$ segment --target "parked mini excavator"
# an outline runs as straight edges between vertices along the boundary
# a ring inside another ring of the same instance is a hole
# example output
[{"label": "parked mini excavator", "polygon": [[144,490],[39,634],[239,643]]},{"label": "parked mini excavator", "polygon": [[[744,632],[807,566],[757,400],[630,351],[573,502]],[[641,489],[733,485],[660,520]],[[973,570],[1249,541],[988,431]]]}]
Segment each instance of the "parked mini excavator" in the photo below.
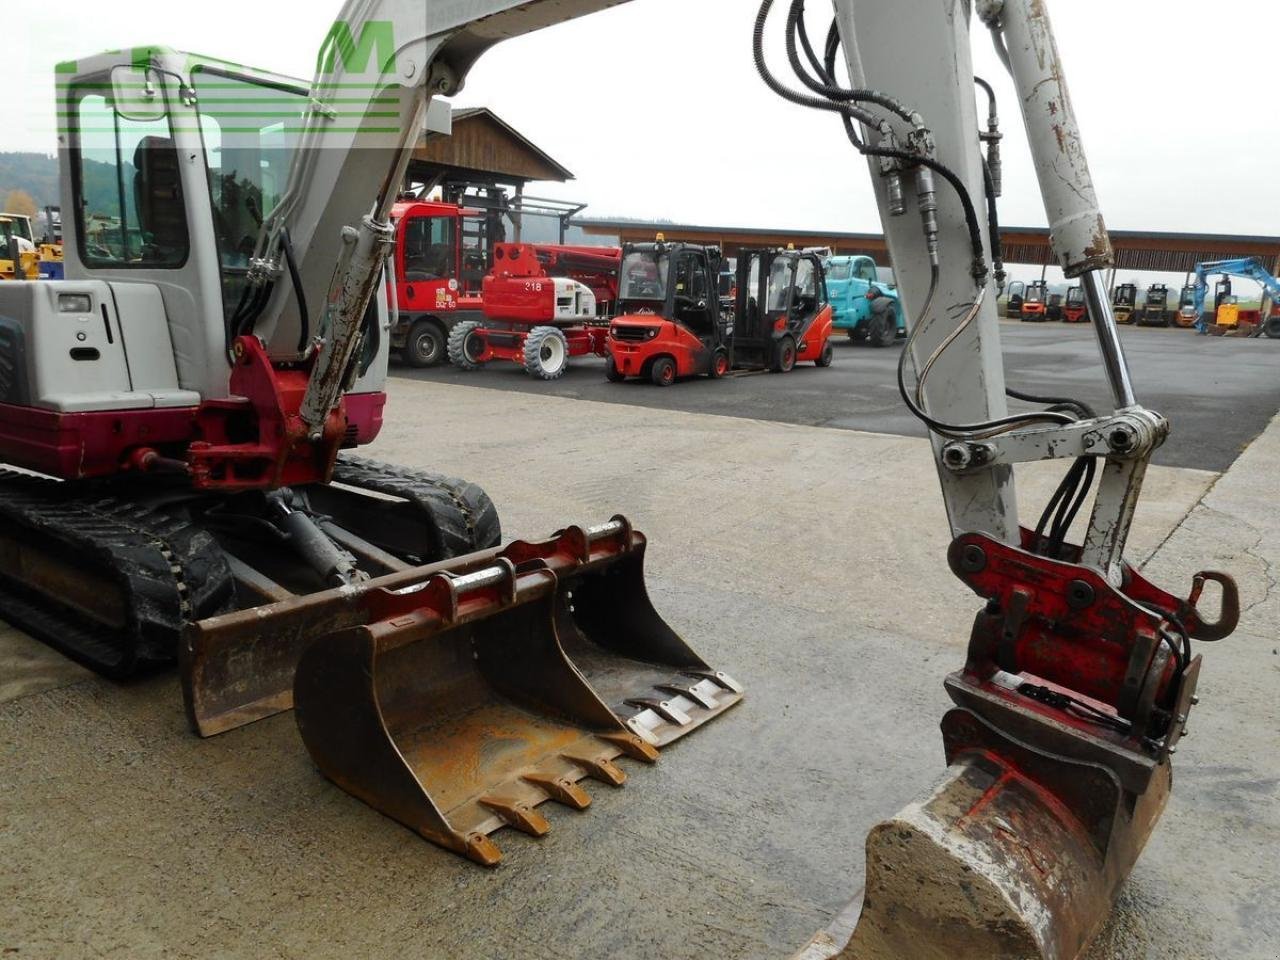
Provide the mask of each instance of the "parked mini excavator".
[{"label": "parked mini excavator", "polygon": [[[333,732],[313,713],[297,717],[320,768],[349,789],[443,845],[490,864],[500,857],[488,834],[506,824],[537,834],[547,826],[533,808],[549,799],[584,807],[583,776],[619,785],[618,755],[652,761],[656,750],[738,702],[742,688],[701,660],[653,611],[643,587],[644,538],[622,518],[499,550],[500,522],[490,498],[474,483],[352,456],[382,428],[390,337],[387,298],[379,293],[396,237],[391,213],[432,94],[451,89],[474,57],[504,33],[526,31],[608,3],[463,3],[430,28],[401,4],[351,0],[325,43],[314,84],[156,47],[98,56],[59,67],[59,115],[66,117],[60,163],[67,223],[66,280],[0,285],[0,461],[20,469],[0,472],[0,616],[105,675],[121,678],[179,661],[188,714],[195,731],[209,736],[279,712],[323,686],[321,713],[341,719]],[[365,622],[398,603],[410,603],[432,640],[399,637],[351,675],[346,645],[326,642],[320,677],[298,669],[315,639]],[[372,788],[330,759],[385,720],[379,743],[361,741],[346,761],[385,777]],[[445,767],[431,767],[439,751],[413,749],[433,721],[449,726]],[[496,12],[473,25],[450,17],[482,7]],[[110,184],[88,203],[87,184]],[[365,109],[337,108],[367,95]],[[445,687],[459,698],[437,703]]]},{"label": "parked mini excavator", "polygon": [[[1231,281],[1232,277],[1252,280],[1262,288],[1262,308],[1259,312],[1256,334],[1263,333],[1270,338],[1280,338],[1280,293],[1280,280],[1271,274],[1257,257],[1240,259],[1204,262],[1196,264],[1192,307],[1196,320],[1194,325],[1201,334],[1208,333],[1211,326],[1234,327],[1239,325],[1239,309],[1232,290]],[[1204,310],[1208,294],[1208,277],[1219,274],[1221,278],[1216,284],[1213,310],[1211,314]],[[1229,321],[1224,318],[1223,306],[1236,306]]]},{"label": "parked mini excavator", "polygon": [[[498,41],[613,5],[618,0],[460,0],[423,11],[392,0],[350,0],[329,36],[310,90],[282,78],[154,48],[60,66],[59,108],[70,120],[61,157],[70,280],[0,287],[0,457],[58,479],[9,474],[0,479],[0,598],[6,618],[115,676],[180,655],[196,728],[213,733],[294,705],[303,741],[326,777],[434,842],[488,865],[501,856],[489,835],[504,826],[540,835],[544,800],[585,807],[581,778],[620,783],[619,756],[641,759],[739,701],[739,685],[701,660],[656,614],[643,589],[644,540],[623,518],[500,549],[493,505],[474,485],[347,457],[342,451],[373,439],[381,420],[388,336],[379,285],[394,237],[389,215],[431,97],[456,93],[475,60]],[[1239,615],[1236,588],[1224,574],[1198,574],[1187,600],[1160,591],[1124,561],[1124,546],[1148,462],[1170,426],[1136,401],[1103,278],[1113,263],[1044,0],[840,0],[820,56],[805,32],[803,0],[789,4],[786,53],[805,90],[787,88],[766,66],[763,39],[773,0],[762,0],[753,40],[757,68],[772,90],[797,103],[838,113],[854,148],[867,157],[911,328],[897,371],[904,403],[930,428],[952,535],[949,566],[982,600],[963,667],[944,684],[956,706],[941,721],[948,770],[934,791],[870,833],[865,896],[854,934],[812,943],[806,956],[923,958],[1078,957],[1097,931],[1159,816],[1171,786],[1170,761],[1193,706],[1200,663],[1190,642],[1226,637]],[[1061,269],[1083,286],[1116,410],[1004,389],[991,263],[997,261],[993,178],[984,169],[969,48],[971,12],[989,27],[1014,80]],[[1063,457],[1074,460],[1034,530],[1019,525],[1013,465]],[[114,179],[120,201],[90,229],[82,191],[89,168]],[[1197,605],[1206,581],[1222,586],[1222,615],[1209,620]],[[1066,540],[1092,485],[1098,488],[1082,545]],[[1010,415],[1005,392],[1038,408]],[[358,90],[370,109],[349,109]]]}]

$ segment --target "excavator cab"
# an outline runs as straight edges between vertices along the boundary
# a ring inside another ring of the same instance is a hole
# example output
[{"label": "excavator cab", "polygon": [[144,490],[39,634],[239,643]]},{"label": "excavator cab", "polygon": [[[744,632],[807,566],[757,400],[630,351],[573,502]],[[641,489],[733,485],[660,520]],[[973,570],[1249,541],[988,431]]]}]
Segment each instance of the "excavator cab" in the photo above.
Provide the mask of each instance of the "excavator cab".
[{"label": "excavator cab", "polygon": [[1116,321],[1122,324],[1134,323],[1137,298],[1137,288],[1135,284],[1127,283],[1118,285],[1114,288],[1112,303]]},{"label": "excavator cab", "polygon": [[830,340],[833,323],[833,312],[828,295],[823,255],[814,251],[743,248],[738,254],[738,276],[734,320],[734,366],[742,368],[790,372],[798,362],[811,362],[820,367],[829,367],[834,359]]},{"label": "excavator cab", "polygon": [[618,316],[610,323],[606,374],[611,383],[641,377],[659,386],[670,386],[681,378],[703,375],[718,380],[732,369],[732,353],[735,332],[731,321],[721,309],[718,288],[722,257],[720,248],[675,242],[670,244],[661,238],[653,243],[630,243],[623,248],[618,293]]}]

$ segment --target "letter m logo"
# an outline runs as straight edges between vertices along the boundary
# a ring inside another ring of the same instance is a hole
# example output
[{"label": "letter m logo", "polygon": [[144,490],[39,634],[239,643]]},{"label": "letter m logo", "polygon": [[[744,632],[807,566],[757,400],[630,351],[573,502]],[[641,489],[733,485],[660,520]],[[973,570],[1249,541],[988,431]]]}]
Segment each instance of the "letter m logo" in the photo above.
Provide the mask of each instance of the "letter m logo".
[{"label": "letter m logo", "polygon": [[395,49],[393,22],[389,21],[371,21],[364,24],[357,42],[349,24],[340,20],[334,24],[321,48],[319,70],[323,74],[332,74],[340,70],[349,74],[366,74],[371,72],[370,60],[376,56],[372,71],[381,74],[394,69]]}]

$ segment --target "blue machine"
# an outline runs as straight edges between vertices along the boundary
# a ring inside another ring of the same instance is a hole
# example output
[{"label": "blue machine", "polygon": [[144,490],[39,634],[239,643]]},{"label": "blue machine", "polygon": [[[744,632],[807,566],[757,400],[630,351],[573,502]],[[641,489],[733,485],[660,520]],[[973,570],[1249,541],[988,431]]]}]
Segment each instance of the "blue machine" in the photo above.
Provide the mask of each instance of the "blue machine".
[{"label": "blue machine", "polygon": [[[890,346],[898,338],[906,335],[905,316],[896,288],[888,280],[881,281],[876,263],[872,258],[864,256],[831,256],[826,259],[825,266],[829,300],[833,310],[833,328],[845,331],[851,340],[869,342],[875,346]],[[877,321],[867,294],[874,285],[888,301],[889,309],[880,314],[888,320]]]},{"label": "blue machine", "polygon": [[1200,334],[1208,334],[1208,325],[1205,320],[1204,308],[1208,290],[1208,276],[1213,275],[1223,275],[1229,277],[1240,277],[1253,280],[1262,286],[1264,293],[1264,308],[1261,327],[1268,337],[1280,339],[1280,318],[1269,317],[1265,308],[1268,297],[1272,303],[1280,303],[1280,281],[1269,272],[1258,258],[1245,258],[1229,260],[1202,262],[1195,266],[1195,278],[1194,307],[1196,318],[1195,327]]}]

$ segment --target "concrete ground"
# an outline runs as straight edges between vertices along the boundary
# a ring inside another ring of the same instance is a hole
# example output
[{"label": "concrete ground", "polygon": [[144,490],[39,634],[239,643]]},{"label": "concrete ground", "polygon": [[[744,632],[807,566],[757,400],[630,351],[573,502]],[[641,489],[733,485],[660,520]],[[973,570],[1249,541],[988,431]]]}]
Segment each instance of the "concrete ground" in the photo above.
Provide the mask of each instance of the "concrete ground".
[{"label": "concrete ground", "polygon": [[[501,508],[507,536],[542,536],[569,522],[594,523],[622,510],[650,536],[649,587],[659,610],[710,661],[748,686],[745,703],[665,752],[656,768],[625,764],[632,777],[622,790],[587,784],[595,802],[586,813],[550,809],[553,831],[540,842],[503,830],[504,865],[488,872],[427,844],[324,781],[312,768],[288,715],[202,742],[187,733],[175,676],[121,686],[88,676],[11,629],[0,636],[0,955],[22,958],[449,958],[779,958],[798,948],[841,909],[861,885],[866,831],[926,788],[941,772],[942,676],[959,666],[976,602],[945,569],[946,529],[928,445],[920,439],[396,379],[387,430],[371,452],[385,459],[465,475],[485,485]],[[1154,467],[1133,533],[1131,555],[1178,593],[1201,565],[1237,573],[1248,605],[1239,635],[1203,651],[1202,698],[1179,758],[1171,804],[1091,960],[1272,960],[1280,954],[1275,838],[1280,835],[1280,754],[1276,753],[1280,518],[1269,506],[1280,459],[1280,420],[1227,473]],[[1049,495],[1062,465],[1038,464],[1021,471],[1020,499],[1030,513]]]},{"label": "concrete ground", "polygon": [[[837,339],[835,364],[825,371],[804,364],[789,378],[756,373],[717,383],[698,378],[664,389],[639,381],[611,385],[604,378],[604,361],[597,358],[576,358],[564,379],[550,384],[532,380],[515,364],[495,363],[472,374],[447,366],[418,371],[399,367],[397,374],[417,379],[674,410],[740,416],[779,422],[924,437],[924,430],[902,403],[895,382],[900,347],[877,349]],[[1280,340],[1200,337],[1182,328],[1120,328],[1140,401],[1170,418],[1176,429],[1154,459],[1157,464],[1221,471],[1227,468],[1280,407]],[[1111,402],[1091,325],[1005,321],[1000,325],[1009,385],[1026,392],[1075,397],[1109,410]]]}]

